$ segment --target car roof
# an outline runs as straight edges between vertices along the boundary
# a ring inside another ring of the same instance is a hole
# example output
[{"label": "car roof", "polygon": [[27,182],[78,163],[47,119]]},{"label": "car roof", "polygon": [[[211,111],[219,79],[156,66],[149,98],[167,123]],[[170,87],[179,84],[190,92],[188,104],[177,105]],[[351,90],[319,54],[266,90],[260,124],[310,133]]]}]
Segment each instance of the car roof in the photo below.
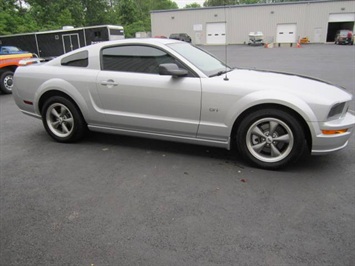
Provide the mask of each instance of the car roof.
[{"label": "car roof", "polygon": [[131,39],[126,39],[113,41],[101,42],[102,46],[106,46],[109,44],[115,45],[116,44],[126,44],[130,43],[147,44],[167,44],[179,42],[179,41],[171,39],[159,38],[129,38]]},{"label": "car roof", "polygon": [[110,41],[106,41],[82,47],[62,55],[46,63],[49,65],[55,64],[64,57],[76,53],[86,50],[90,51],[94,50],[101,49],[104,47],[111,46],[126,44],[136,45],[143,44],[149,44],[158,46],[170,44],[175,43],[181,43],[181,41],[173,39],[161,38],[131,38],[127,39],[118,40]]},{"label": "car roof", "polygon": [[130,38],[128,39],[117,40],[111,41],[99,42],[99,43],[80,48],[81,49],[89,49],[92,47],[97,47],[101,49],[102,47],[109,46],[113,46],[123,44],[146,44],[157,45],[157,46],[170,44],[180,42],[179,40],[170,39],[166,38]]}]

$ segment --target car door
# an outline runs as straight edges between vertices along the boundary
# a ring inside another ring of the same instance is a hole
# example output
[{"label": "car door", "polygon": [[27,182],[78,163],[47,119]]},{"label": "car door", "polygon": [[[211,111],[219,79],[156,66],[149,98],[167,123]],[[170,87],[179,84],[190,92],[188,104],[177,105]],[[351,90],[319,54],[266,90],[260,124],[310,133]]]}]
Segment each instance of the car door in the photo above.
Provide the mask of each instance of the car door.
[{"label": "car door", "polygon": [[97,78],[97,86],[101,101],[102,106],[106,115],[106,119],[111,127],[126,130],[192,137],[196,136],[200,119],[201,97],[201,85],[200,78],[191,76],[176,78],[177,77],[158,75],[158,68],[159,64],[177,62],[177,60],[161,49],[154,47],[143,45],[119,45],[121,46],[107,47],[101,50],[101,70]]}]

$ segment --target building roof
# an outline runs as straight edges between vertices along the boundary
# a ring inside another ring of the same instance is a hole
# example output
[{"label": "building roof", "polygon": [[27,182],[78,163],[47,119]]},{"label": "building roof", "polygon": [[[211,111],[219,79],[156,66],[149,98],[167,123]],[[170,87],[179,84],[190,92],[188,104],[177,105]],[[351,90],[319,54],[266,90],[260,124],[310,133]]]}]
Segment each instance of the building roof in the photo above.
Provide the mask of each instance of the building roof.
[{"label": "building roof", "polygon": [[215,6],[210,7],[192,8],[173,9],[165,10],[154,10],[149,12],[154,13],[175,12],[177,12],[191,11],[198,10],[217,9],[230,8],[243,8],[261,6],[267,6],[288,5],[309,4],[327,3],[332,2],[342,2],[355,1],[353,0],[300,0],[302,1],[282,2],[266,3],[246,4],[235,5]]}]

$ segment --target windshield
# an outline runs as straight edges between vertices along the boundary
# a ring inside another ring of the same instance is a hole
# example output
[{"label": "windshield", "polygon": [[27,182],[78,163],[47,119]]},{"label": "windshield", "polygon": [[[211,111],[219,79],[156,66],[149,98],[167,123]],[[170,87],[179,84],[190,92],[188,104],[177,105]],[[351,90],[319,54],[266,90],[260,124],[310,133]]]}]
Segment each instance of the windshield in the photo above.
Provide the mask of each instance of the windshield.
[{"label": "windshield", "polygon": [[203,50],[191,45],[187,43],[175,43],[167,45],[181,55],[193,64],[205,74],[209,77],[219,75],[231,70],[230,68],[213,56]]},{"label": "windshield", "polygon": [[20,52],[21,50],[16,47],[8,46],[10,47],[6,47],[9,52]]},{"label": "windshield", "polygon": [[345,36],[353,34],[351,32],[346,30],[342,30],[341,32],[340,30],[340,36]]}]

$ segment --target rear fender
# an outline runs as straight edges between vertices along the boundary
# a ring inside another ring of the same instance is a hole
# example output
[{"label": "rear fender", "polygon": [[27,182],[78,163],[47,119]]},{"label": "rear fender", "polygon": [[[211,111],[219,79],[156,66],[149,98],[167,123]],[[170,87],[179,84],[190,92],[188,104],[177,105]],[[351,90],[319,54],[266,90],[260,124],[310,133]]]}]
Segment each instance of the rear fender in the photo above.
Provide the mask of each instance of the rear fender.
[{"label": "rear fender", "polygon": [[39,115],[41,115],[41,111],[39,105],[41,97],[46,93],[52,91],[58,91],[63,93],[69,96],[76,104],[79,108],[84,118],[86,118],[88,114],[88,107],[86,102],[82,95],[79,92],[72,84],[62,79],[55,78],[44,82],[39,88],[35,94],[34,100],[35,106],[35,112]]}]

